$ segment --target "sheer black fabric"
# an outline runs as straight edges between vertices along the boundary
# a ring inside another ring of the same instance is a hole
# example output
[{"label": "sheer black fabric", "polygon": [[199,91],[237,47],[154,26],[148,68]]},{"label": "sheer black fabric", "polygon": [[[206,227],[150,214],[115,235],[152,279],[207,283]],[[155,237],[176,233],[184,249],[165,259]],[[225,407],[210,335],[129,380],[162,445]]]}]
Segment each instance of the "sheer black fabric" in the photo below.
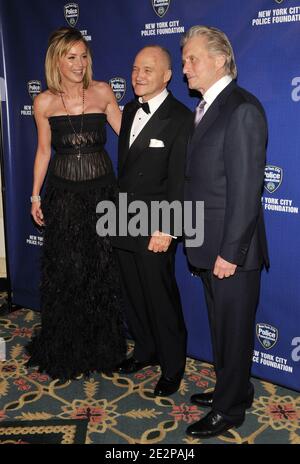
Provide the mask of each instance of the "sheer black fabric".
[{"label": "sheer black fabric", "polygon": [[82,181],[94,179],[98,177],[105,176],[112,173],[113,169],[111,161],[104,147],[106,140],[106,133],[104,124],[106,120],[105,114],[88,114],[83,116],[83,128],[81,137],[79,137],[81,125],[81,115],[70,115],[71,123],[75,130],[75,134],[67,116],[58,116],[49,118],[52,134],[52,143],[56,152],[51,164],[51,173],[61,178],[72,181]]},{"label": "sheer black fabric", "polygon": [[[79,147],[66,116],[50,117],[53,144],[56,150],[51,167],[45,195],[42,206],[45,221],[44,240],[41,274],[41,326],[27,347],[30,357],[27,366],[38,366],[40,371],[44,371],[52,377],[65,380],[75,378],[82,373],[88,375],[94,371],[109,371],[125,357],[126,349],[123,327],[118,267],[109,237],[99,237],[96,232],[96,207],[99,201],[106,200],[115,201],[117,191],[111,162],[104,148],[106,119],[104,114],[85,114],[84,120],[83,140],[81,144],[81,157],[77,158]],[[80,116],[71,116],[76,132],[80,132]]]}]

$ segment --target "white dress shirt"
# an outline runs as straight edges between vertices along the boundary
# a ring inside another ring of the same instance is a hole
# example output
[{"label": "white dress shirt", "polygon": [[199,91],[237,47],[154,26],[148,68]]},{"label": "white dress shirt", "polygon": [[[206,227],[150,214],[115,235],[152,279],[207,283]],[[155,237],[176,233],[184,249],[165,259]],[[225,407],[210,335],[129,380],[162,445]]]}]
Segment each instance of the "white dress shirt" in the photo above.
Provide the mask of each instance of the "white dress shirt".
[{"label": "white dress shirt", "polygon": [[[150,119],[163,102],[167,97],[169,93],[166,88],[162,92],[146,102],[149,104],[150,113],[146,113],[142,108],[139,108],[136,113],[134,118],[130,134],[130,140],[129,145],[130,147],[139,134]],[[141,97],[138,98],[139,102],[142,103],[143,101]],[[164,234],[172,237],[176,239],[177,237],[173,236],[169,234]]]},{"label": "white dress shirt", "polygon": [[227,86],[232,81],[232,77],[228,75],[227,75],[225,76],[224,76],[216,82],[203,94],[203,98],[206,102],[205,106],[204,107],[204,115],[206,112],[213,102],[217,97]]},{"label": "white dress shirt", "polygon": [[[167,97],[169,93],[166,88],[162,92],[154,97],[148,101],[150,112],[148,115],[142,108],[138,109],[135,115],[132,126],[130,134],[129,148],[137,137],[141,131],[156,111]],[[142,97],[138,97],[141,104],[142,102]]]}]

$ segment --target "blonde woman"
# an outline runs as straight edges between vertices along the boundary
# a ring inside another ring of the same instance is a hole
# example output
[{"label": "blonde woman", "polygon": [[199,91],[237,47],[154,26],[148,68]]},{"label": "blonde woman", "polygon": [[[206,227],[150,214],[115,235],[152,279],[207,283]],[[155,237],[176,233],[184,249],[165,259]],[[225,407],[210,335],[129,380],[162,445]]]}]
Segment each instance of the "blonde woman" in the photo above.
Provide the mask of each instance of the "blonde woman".
[{"label": "blonde woman", "polygon": [[[27,347],[30,357],[28,366],[39,366],[39,370],[48,373],[52,378],[71,379],[83,373],[87,375],[93,371],[109,371],[123,358],[125,351],[125,342],[120,311],[120,293],[118,271],[109,237],[99,237],[96,232],[96,205],[101,200],[114,200],[116,192],[116,183],[111,161],[104,147],[106,140],[105,126],[107,121],[118,135],[120,127],[121,114],[110,85],[92,80],[92,61],[89,47],[79,31],[73,28],[63,28],[54,32],[50,38],[46,56],[45,66],[48,89],[34,99],[34,112],[38,133],[38,143],[34,167],[34,179],[31,199],[32,205],[31,213],[36,223],[45,228],[41,280],[41,327]],[[45,197],[41,200],[40,193],[47,172],[48,176]],[[56,152],[51,160],[51,144]]]}]

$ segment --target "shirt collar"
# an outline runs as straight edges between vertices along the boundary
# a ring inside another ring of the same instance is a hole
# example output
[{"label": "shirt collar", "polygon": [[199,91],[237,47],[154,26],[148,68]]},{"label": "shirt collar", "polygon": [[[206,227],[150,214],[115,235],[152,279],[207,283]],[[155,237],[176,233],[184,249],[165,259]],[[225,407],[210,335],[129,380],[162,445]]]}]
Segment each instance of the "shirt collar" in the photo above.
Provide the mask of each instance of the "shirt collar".
[{"label": "shirt collar", "polygon": [[[149,100],[148,101],[149,106],[151,114],[153,114],[167,97],[169,93],[167,89],[165,88],[162,92],[151,99]],[[138,99],[141,104],[143,102],[142,97],[139,97]]]},{"label": "shirt collar", "polygon": [[217,97],[232,80],[232,76],[227,75],[225,76],[224,76],[216,82],[203,94],[203,98],[209,106],[210,106]]}]

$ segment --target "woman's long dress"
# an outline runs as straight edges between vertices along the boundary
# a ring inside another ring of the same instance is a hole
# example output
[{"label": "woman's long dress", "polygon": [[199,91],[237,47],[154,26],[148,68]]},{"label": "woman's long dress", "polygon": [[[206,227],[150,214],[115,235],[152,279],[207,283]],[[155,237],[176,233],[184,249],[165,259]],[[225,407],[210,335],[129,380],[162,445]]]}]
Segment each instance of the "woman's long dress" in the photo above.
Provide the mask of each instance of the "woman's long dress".
[{"label": "woman's long dress", "polygon": [[126,351],[121,308],[121,295],[117,263],[109,237],[100,237],[96,231],[97,216],[96,207],[100,200],[116,200],[116,184],[111,161],[104,148],[106,140],[106,115],[101,113],[90,113],[83,116],[82,138],[79,157],[78,138],[71,127],[70,120],[77,134],[80,133],[82,115],[60,116],[54,116],[49,118],[52,135],[52,143],[56,151],[50,165],[46,193],[42,203],[45,225],[41,282],[41,327],[27,346],[27,350],[30,355],[28,366],[39,366],[39,370],[48,373],[52,378],[71,379],[83,373],[87,375],[93,371],[109,371],[125,357]]}]

